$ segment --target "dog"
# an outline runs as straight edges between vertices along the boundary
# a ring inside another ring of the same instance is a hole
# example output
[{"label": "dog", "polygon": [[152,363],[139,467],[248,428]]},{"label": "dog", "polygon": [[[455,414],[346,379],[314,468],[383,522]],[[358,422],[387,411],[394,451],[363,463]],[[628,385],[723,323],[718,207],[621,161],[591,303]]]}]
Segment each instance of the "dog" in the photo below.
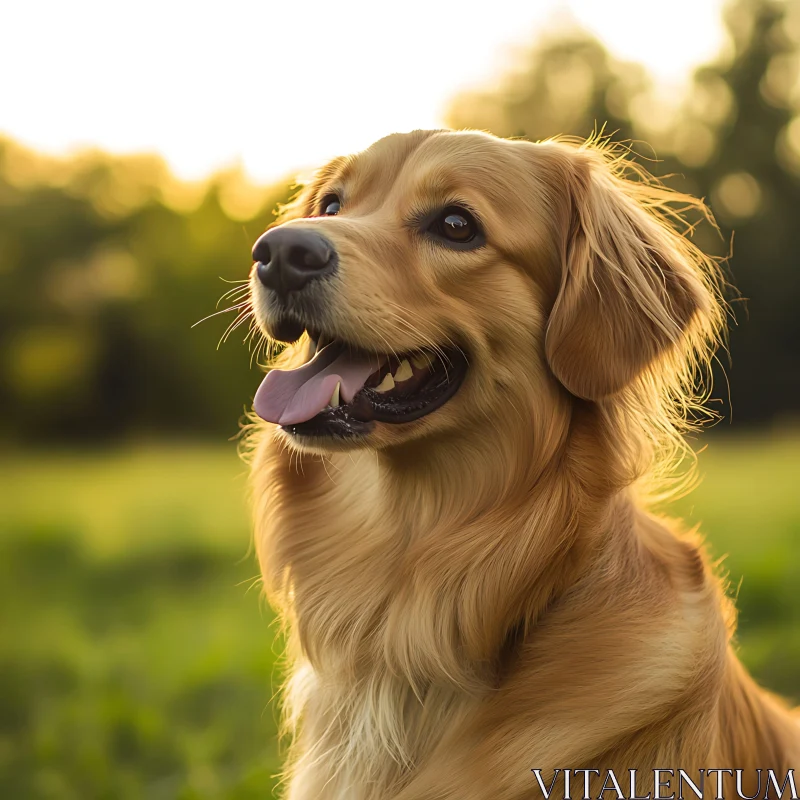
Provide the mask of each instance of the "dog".
[{"label": "dog", "polygon": [[564,781],[563,796],[596,796],[611,788],[601,776],[669,770],[709,782],[706,796],[713,796],[715,769],[724,797],[734,797],[734,769],[742,792],[764,792],[761,769],[786,780],[800,764],[800,726],[795,712],[753,683],[732,649],[735,613],[697,538],[647,510],[674,487],[674,466],[688,452],[683,433],[702,420],[704,374],[725,330],[719,265],[691,242],[687,213],[706,213],[703,202],[667,189],[604,142],[502,140],[481,132],[420,131],[387,136],[357,155],[335,159],[317,173],[254,246],[250,288],[253,315],[266,338],[286,345],[254,397],[257,420],[248,436],[257,550],[268,597],[287,628],[288,677],[284,695],[284,728],[292,740],[284,780],[288,800],[522,800]]}]

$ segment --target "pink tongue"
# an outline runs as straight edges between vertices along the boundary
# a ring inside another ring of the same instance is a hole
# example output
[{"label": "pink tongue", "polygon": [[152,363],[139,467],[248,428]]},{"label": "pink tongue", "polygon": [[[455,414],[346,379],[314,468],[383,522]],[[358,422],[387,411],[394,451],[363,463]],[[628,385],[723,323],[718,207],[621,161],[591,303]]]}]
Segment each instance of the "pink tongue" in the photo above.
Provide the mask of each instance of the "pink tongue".
[{"label": "pink tongue", "polygon": [[259,416],[267,421],[283,425],[290,425],[307,421],[323,410],[330,400],[337,383],[341,381],[340,398],[342,403],[349,403],[363,386],[369,376],[380,367],[380,357],[348,353],[337,343],[331,343],[318,352],[311,361],[293,370],[271,370],[265,377],[257,391],[254,400],[254,409]]}]

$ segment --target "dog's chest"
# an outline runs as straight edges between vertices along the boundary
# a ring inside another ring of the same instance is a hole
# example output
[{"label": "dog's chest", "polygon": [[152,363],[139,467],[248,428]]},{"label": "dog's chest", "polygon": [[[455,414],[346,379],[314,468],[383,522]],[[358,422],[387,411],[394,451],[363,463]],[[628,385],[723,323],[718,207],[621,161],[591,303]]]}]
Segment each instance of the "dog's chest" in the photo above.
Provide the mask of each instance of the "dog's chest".
[{"label": "dog's chest", "polygon": [[287,696],[291,714],[302,718],[301,752],[290,794],[291,800],[323,797],[331,799],[368,800],[384,798],[389,790],[399,788],[413,776],[415,769],[428,759],[441,740],[465,716],[464,698],[452,688],[444,686],[427,687],[418,696],[406,680],[382,670],[353,683],[317,673],[305,662],[294,673]]}]

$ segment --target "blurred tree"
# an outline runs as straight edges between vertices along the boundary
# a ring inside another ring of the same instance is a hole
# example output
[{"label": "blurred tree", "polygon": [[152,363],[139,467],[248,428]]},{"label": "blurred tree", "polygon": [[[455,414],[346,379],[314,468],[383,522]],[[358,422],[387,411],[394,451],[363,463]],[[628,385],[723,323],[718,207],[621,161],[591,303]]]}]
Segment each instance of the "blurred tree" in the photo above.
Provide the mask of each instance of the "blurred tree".
[{"label": "blurred tree", "polygon": [[452,127],[485,129],[503,137],[521,137],[538,140],[561,134],[590,135],[599,123],[618,139],[630,138],[632,131],[628,107],[631,98],[644,91],[649,84],[644,69],[637,64],[624,64],[613,59],[596,39],[578,29],[560,29],[545,36],[524,55],[518,68],[503,79],[499,87],[469,92],[455,98],[449,110],[448,121]]},{"label": "blurred tree", "polygon": [[687,108],[688,125],[698,118],[713,131],[716,145],[705,162],[693,165],[692,179],[709,201],[725,235],[733,234],[731,273],[745,303],[733,305],[738,323],[731,328],[731,395],[734,418],[748,421],[798,413],[800,390],[800,277],[797,267],[800,238],[797,213],[800,208],[800,46],[800,1],[776,2],[769,0],[738,0],[728,7],[725,18],[732,42],[729,58],[698,70]]},{"label": "blurred tree", "polygon": [[[222,174],[204,185],[192,186],[174,181],[161,161],[153,157],[113,158],[94,152],[69,161],[41,157],[7,141],[0,144],[0,436],[6,439],[69,439],[82,442],[145,433],[198,434],[232,434],[260,379],[245,346],[232,346],[219,355],[217,341],[238,312],[220,316],[192,329],[194,323],[215,311],[216,300],[236,281],[248,277],[251,244],[272,218],[271,211],[291,194],[287,183],[270,189],[249,186],[238,169]],[[247,323],[239,329],[239,341],[247,331]]]}]

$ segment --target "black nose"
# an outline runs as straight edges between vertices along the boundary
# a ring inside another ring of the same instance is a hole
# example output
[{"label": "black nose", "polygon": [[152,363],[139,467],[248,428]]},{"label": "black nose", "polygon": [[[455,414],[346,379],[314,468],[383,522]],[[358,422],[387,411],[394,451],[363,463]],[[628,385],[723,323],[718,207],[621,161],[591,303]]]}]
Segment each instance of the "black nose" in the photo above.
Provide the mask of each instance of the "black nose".
[{"label": "black nose", "polygon": [[311,230],[288,227],[278,227],[267,232],[258,239],[253,248],[252,253],[253,260],[257,262],[257,275],[263,285],[281,294],[302,289],[311,281],[333,273],[337,265],[337,255],[332,245],[321,235]]}]

